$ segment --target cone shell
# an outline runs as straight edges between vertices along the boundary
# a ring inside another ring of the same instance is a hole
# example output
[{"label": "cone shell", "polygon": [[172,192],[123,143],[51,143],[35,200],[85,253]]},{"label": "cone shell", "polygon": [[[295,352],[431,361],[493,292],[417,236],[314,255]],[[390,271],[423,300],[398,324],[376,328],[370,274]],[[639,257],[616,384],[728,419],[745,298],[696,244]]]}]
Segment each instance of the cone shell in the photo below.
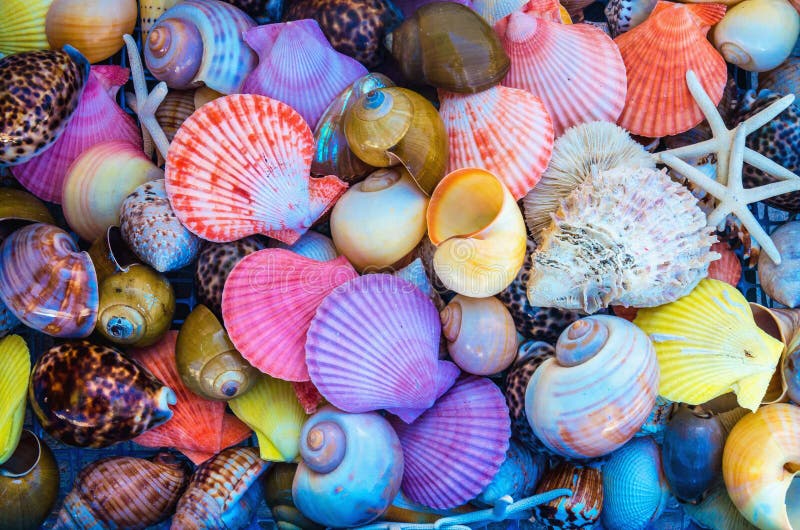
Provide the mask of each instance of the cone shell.
[{"label": "cone shell", "polygon": [[709,234],[705,215],[697,205],[696,200],[686,188],[674,182],[663,172],[651,169],[620,168],[600,172],[582,183],[562,202],[550,225],[541,235],[542,244],[532,255],[533,266],[528,287],[528,299],[532,306],[558,307],[592,313],[611,304],[639,307],[650,307],[673,301],[690,292],[707,273],[708,263],[719,255],[710,252],[710,246],[715,241]]},{"label": "cone shell", "polygon": [[539,98],[525,91],[500,86],[470,95],[439,91],[440,111],[449,139],[449,155],[448,172],[467,167],[480,167],[498,176],[516,199],[520,199],[536,184],[548,164],[553,147],[553,127],[550,116]]},{"label": "cone shell", "polygon": [[0,465],[5,463],[13,454],[20,440],[25,414],[26,400],[29,378],[31,367],[29,350],[24,340],[20,336],[12,335],[0,340],[0,412]]},{"label": "cone shell", "polygon": [[235,415],[253,429],[257,435],[261,459],[269,461],[278,462],[291,462],[296,460],[299,455],[300,431],[307,417],[297,398],[291,383],[270,377],[260,373],[255,379],[253,386],[244,394],[229,401],[230,406]]},{"label": "cone shell", "polygon": [[[80,447],[104,447],[120,441],[130,440],[146,430],[166,422],[173,414],[169,407],[177,402],[175,392],[164,385],[142,366],[113,349],[83,341],[71,341],[52,348],[39,357],[32,370],[29,389],[29,400],[33,410],[46,432],[61,442]],[[82,396],[79,404],[74,404],[74,392]]]},{"label": "cone shell", "polygon": [[87,241],[93,241],[105,235],[109,227],[119,225],[121,207],[127,196],[143,183],[163,177],[163,172],[151,162],[139,147],[124,140],[112,140],[96,144],[83,152],[69,167],[65,176],[62,194],[62,205],[67,223],[82,238]]},{"label": "cone shell", "polygon": [[173,408],[172,418],[164,424],[154,428],[136,438],[135,442],[146,447],[170,447],[180,451],[196,464],[204,462],[227,447],[237,444],[248,438],[251,433],[250,429],[231,414],[225,412],[225,402],[207,400],[195,394],[183,383],[177,370],[175,355],[175,347],[178,335],[177,331],[169,331],[160,342],[150,347],[132,351],[132,357],[150,371],[173,390],[177,396],[177,403]]},{"label": "cone shell", "polygon": [[12,167],[12,172],[17,180],[27,189],[40,198],[49,202],[61,203],[63,186],[70,164],[89,148],[101,142],[112,140],[125,141],[141,149],[142,144],[141,135],[133,119],[123,111],[115,101],[116,94],[120,87],[126,83],[129,77],[128,70],[114,65],[98,65],[91,67],[89,77],[79,103],[64,131],[49,149],[29,161]]},{"label": "cone shell", "polygon": [[0,95],[18,94],[16,97],[4,97],[0,102],[0,112],[4,117],[4,140],[0,147],[0,163],[12,165],[24,162],[49,148],[63,131],[77,107],[89,74],[89,62],[78,52],[69,46],[63,51],[50,50],[24,52],[0,58],[0,70],[4,71],[0,82]]},{"label": "cone shell", "polygon": [[625,104],[626,92],[626,72],[620,52],[610,38],[599,29],[587,24],[565,25],[538,11],[536,2],[531,2],[521,10],[513,13],[496,24],[495,28],[511,61],[511,67],[502,85],[527,90],[542,100],[553,121],[555,136],[560,137],[570,126],[598,120],[616,122]]},{"label": "cone shell", "polygon": [[526,245],[526,232],[520,211],[512,195],[496,176],[484,170],[471,168],[456,171],[447,175],[437,187],[431,198],[427,214],[427,222],[430,241],[437,247],[433,260],[436,273],[445,286],[462,295],[478,298],[492,296],[502,291],[514,280],[523,263]]},{"label": "cone shell", "polygon": [[622,166],[633,169],[642,168],[655,169],[655,163],[651,155],[622,128],[612,123],[604,122],[591,122],[578,125],[569,129],[556,140],[550,162],[539,183],[525,196],[523,203],[526,223],[534,239],[539,239],[542,231],[546,229],[552,221],[551,215],[557,211],[562,200],[567,198],[581,183],[592,178],[592,167],[602,172]]},{"label": "cone shell", "polygon": [[277,240],[270,240],[269,245],[270,248],[279,248],[291,251],[301,256],[318,261],[330,261],[337,258],[339,254],[331,238],[324,235],[318,232],[310,230],[300,237],[298,241],[291,245],[288,245]]},{"label": "cone shell", "polygon": [[800,408],[790,404],[774,404],[765,406],[740,420],[732,430],[726,442],[723,458],[723,475],[730,498],[745,518],[760,528],[790,530],[797,527],[800,520],[797,510],[797,476],[800,459]]},{"label": "cone shell", "polygon": [[736,254],[727,243],[721,242],[717,242],[711,246],[711,251],[717,253],[722,257],[710,263],[708,271],[708,278],[722,281],[735,287],[741,278],[742,272],[742,266]]},{"label": "cone shell", "polygon": [[143,183],[137,188],[123,201],[120,213],[120,226],[123,237],[128,245],[142,261],[150,265],[160,273],[179,269],[193,262],[200,250],[201,240],[185,228],[177,218],[168,200],[163,179]]},{"label": "cone shell", "polygon": [[45,31],[45,18],[53,0],[37,0],[33,1],[19,0],[7,0],[0,4],[0,57],[21,52],[47,49],[49,45]]},{"label": "cone shell", "polygon": [[244,34],[245,42],[259,54],[259,64],[246,78],[241,89],[243,93],[264,95],[286,103],[301,114],[310,127],[314,128],[328,106],[340,92],[368,73],[365,67],[354,59],[338,52],[333,49],[315,20],[305,19],[297,21],[264,25],[250,29]]},{"label": "cone shell", "polygon": [[208,307],[218,318],[222,319],[222,302],[223,288],[228,276],[235,265],[248,254],[265,248],[265,244],[257,237],[249,237],[240,240],[221,244],[207,244],[198,257],[197,267],[195,275],[195,284],[197,291],[198,302]]},{"label": "cone shell", "polygon": [[29,327],[55,337],[86,337],[93,331],[97,319],[99,292],[95,269],[88,254],[79,251],[77,246],[66,232],[54,226],[40,223],[21,228],[5,240],[0,248],[0,300],[13,312],[16,317]]},{"label": "cone shell", "polygon": [[169,149],[165,173],[167,194],[178,218],[189,230],[204,239],[217,242],[226,242],[261,233],[292,244],[334,203],[347,186],[333,176],[317,179],[309,178],[313,141],[310,129],[299,114],[285,104],[263,96],[251,95],[233,95],[217,99],[201,107],[181,126]]},{"label": "cone shell", "polygon": [[[716,105],[720,101],[727,81],[727,71],[725,60],[708,41],[706,37],[710,27],[720,21],[725,14],[726,6],[719,4],[683,4],[660,1],[646,21],[615,39],[627,68],[628,92],[624,109],[618,123],[633,134],[653,138],[682,133],[699,124],[705,118],[689,92],[686,82],[686,71],[691,70],[696,73],[704,90]],[[663,60],[653,61],[656,56]]]},{"label": "cone shell", "polygon": [[111,57],[125,45],[121,35],[133,33],[137,20],[137,2],[133,0],[54,0],[47,14],[46,21],[46,35],[51,48],[58,49],[67,44],[72,45],[82,53],[90,63],[96,63]]},{"label": "cone shell", "polygon": [[187,467],[166,453],[160,453],[153,461],[125,456],[101,459],[91,463],[81,471],[72,490],[65,499],[54,528],[62,530],[81,528],[125,528],[133,530],[144,529],[165,520],[170,516],[189,480]]},{"label": "cone shell", "polygon": [[[427,409],[455,380],[459,372],[453,364],[438,361],[439,342],[441,325],[435,306],[424,294],[411,284],[391,275],[373,274],[353,279],[339,287],[320,304],[309,328],[305,348],[309,374],[316,387],[330,403],[347,412],[364,412],[386,408]],[[348,340],[343,343],[342,332],[347,332]]]},{"label": "cone shell", "polygon": [[755,411],[761,403],[782,352],[783,344],[760,329],[753,320],[753,314],[743,295],[733,287],[717,280],[703,280],[690,294],[677,301],[656,308],[640,309],[634,322],[654,340],[661,370],[659,394],[670,400],[693,404],[700,404],[731,391],[736,392],[740,406]]},{"label": "cone shell", "polygon": [[478,495],[490,482],[502,464],[509,446],[510,424],[504,398],[499,388],[487,379],[474,376],[464,376],[431,408],[411,425],[396,420],[392,422],[402,445],[405,461],[402,490],[411,500],[433,508],[443,509],[456,507]]},{"label": "cone shell", "polygon": [[571,497],[560,497],[540,506],[534,507],[533,511],[535,520],[542,523],[549,529],[567,528],[590,528],[599,520],[603,507],[604,500],[601,471],[595,467],[575,465],[564,461],[545,473],[536,490],[537,495],[554,489],[567,488],[571,489],[573,493]]},{"label": "cone shell", "polygon": [[306,333],[317,308],[330,293],[358,275],[343,256],[328,262],[319,262],[282,249],[265,249],[249,255],[237,264],[226,281],[222,299],[222,310],[224,322],[233,343],[246,360],[259,370],[272,376],[292,381],[304,381],[309,379],[305,353]]}]

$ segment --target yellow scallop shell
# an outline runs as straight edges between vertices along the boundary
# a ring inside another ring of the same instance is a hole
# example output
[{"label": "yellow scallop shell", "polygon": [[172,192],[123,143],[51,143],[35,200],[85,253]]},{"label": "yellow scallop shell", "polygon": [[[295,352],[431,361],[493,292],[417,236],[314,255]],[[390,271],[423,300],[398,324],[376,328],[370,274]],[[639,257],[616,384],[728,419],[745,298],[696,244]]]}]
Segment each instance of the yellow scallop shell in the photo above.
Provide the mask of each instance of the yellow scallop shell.
[{"label": "yellow scallop shell", "polygon": [[0,5],[0,56],[27,51],[49,49],[49,45],[45,30],[45,22],[47,13],[54,0],[1,0]]},{"label": "yellow scallop shell", "polygon": [[0,464],[6,462],[14,452],[21,436],[25,413],[26,396],[31,367],[29,350],[24,340],[19,335],[10,335],[0,341]]},{"label": "yellow scallop shell", "polygon": [[669,400],[693,404],[700,404],[731,391],[736,392],[739,405],[753,411],[757,410],[766,392],[782,352],[783,344],[760,329],[754,321],[751,309],[743,295],[735,287],[717,280],[703,279],[690,294],[674,302],[657,307],[640,309],[634,322],[648,334],[654,342],[661,371],[659,394]]}]

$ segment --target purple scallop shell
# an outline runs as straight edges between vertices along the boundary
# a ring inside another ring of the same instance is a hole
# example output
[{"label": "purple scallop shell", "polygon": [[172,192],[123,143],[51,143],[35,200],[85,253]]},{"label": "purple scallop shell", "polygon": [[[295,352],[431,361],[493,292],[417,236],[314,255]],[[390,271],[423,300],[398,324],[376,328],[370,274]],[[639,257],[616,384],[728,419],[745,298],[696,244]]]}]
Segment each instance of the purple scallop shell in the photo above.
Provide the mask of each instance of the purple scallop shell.
[{"label": "purple scallop shell", "polygon": [[410,425],[393,418],[391,422],[400,439],[404,454],[405,462],[402,490],[411,500],[438,509],[445,509],[458,506],[478,496],[492,480],[505,460],[510,438],[510,419],[502,391],[488,379],[475,376],[463,376],[435,405]]}]

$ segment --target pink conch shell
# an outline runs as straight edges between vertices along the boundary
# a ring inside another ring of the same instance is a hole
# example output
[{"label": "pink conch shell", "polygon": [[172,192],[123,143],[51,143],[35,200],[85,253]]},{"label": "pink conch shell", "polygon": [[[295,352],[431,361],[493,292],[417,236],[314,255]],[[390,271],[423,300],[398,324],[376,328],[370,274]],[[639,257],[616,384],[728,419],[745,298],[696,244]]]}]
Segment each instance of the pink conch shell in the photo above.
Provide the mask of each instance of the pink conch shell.
[{"label": "pink conch shell", "polygon": [[354,59],[334,50],[314,18],[259,26],[246,31],[243,38],[259,55],[259,64],[246,78],[241,89],[242,93],[268,96],[288,104],[302,115],[310,127],[314,127],[330,103],[343,90],[368,73],[365,67]]},{"label": "pink conch shell", "polygon": [[735,287],[741,278],[742,272],[742,265],[737,256],[727,243],[723,242],[717,242],[711,246],[711,252],[718,252],[721,258],[710,263],[708,270],[708,278],[715,279],[726,282]]},{"label": "pink conch shell", "polygon": [[499,21],[495,28],[511,61],[511,67],[502,84],[506,86],[528,90],[542,100],[552,119],[556,138],[571,126],[592,121],[616,121],[624,107],[626,94],[626,77],[625,68],[617,46],[602,30],[587,24],[565,25],[552,19],[558,15],[557,3],[546,0],[532,0],[522,9]]},{"label": "pink conch shell", "polygon": [[487,379],[475,376],[465,376],[458,380],[452,388],[430,409],[411,425],[393,419],[392,424],[401,442],[405,463],[402,490],[411,500],[438,509],[445,509],[458,506],[477,496],[490,482],[504,461],[510,438],[510,421],[504,397],[499,388]]},{"label": "pink conch shell", "polygon": [[219,98],[201,107],[182,124],[170,146],[165,172],[167,194],[178,218],[188,229],[200,237],[214,242],[227,242],[260,233],[292,245],[330,207],[348,186],[336,177],[309,178],[314,142],[311,130],[301,116],[288,105],[264,96],[236,94]]},{"label": "pink conch shell", "polygon": [[347,412],[363,412],[381,409],[397,410],[408,421],[432,406],[435,401],[457,378],[459,371],[452,363],[438,360],[441,323],[435,306],[425,295],[410,283],[389,274],[368,274],[354,279],[339,287],[320,304],[309,328],[306,344],[306,360],[311,379],[322,395],[333,405]]},{"label": "pink conch shell", "polygon": [[177,449],[198,465],[228,447],[237,444],[250,437],[252,430],[231,414],[225,412],[226,402],[207,400],[193,393],[186,386],[178,373],[175,358],[175,348],[178,332],[173,330],[168,332],[156,345],[132,351],[132,357],[145,367],[163,383],[174,390],[177,396],[177,403],[173,408],[173,416],[169,421],[138,436],[134,441],[146,447],[169,447]]},{"label": "pink conch shell", "polygon": [[686,73],[689,69],[696,73],[705,91],[716,105],[721,100],[727,80],[727,67],[723,58],[706,38],[710,27],[720,21],[725,14],[726,6],[719,4],[683,4],[661,1],[644,22],[615,39],[627,68],[628,88],[626,104],[618,123],[635,135],[653,138],[682,133],[698,125],[705,118],[690,93],[686,83]]},{"label": "pink conch shell", "polygon": [[252,253],[237,263],[226,281],[222,298],[222,312],[225,326],[233,343],[246,360],[257,369],[274,377],[292,381],[307,381],[309,377],[305,357],[306,334],[315,312],[325,297],[342,284],[358,276],[345,257],[341,257],[323,263],[283,249],[266,249]]},{"label": "pink conch shell", "polygon": [[498,176],[517,200],[521,198],[536,185],[549,162],[554,142],[553,124],[548,113],[540,99],[526,91],[502,86],[497,86],[475,94],[459,94],[439,90],[440,107],[439,111],[448,134],[449,142],[449,161],[447,172],[468,167],[481,167]]},{"label": "pink conch shell", "polygon": [[87,83],[78,105],[64,131],[50,148],[27,162],[11,167],[12,174],[23,186],[39,198],[50,202],[61,203],[63,184],[68,168],[73,161],[87,149],[98,143],[111,140],[124,140],[142,149],[142,139],[134,120],[121,109],[115,100],[116,92],[128,81],[129,73],[127,69],[112,65],[93,65]]}]

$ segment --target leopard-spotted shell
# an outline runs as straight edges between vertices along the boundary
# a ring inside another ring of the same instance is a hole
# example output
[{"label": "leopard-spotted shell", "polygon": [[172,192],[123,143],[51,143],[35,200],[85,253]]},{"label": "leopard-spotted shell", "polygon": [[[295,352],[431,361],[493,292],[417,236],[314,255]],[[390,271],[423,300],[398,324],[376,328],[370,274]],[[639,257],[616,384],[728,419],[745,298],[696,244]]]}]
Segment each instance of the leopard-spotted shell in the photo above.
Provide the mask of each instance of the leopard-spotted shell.
[{"label": "leopard-spotted shell", "polygon": [[221,306],[223,287],[228,276],[235,265],[246,256],[253,252],[267,247],[256,235],[236,241],[219,244],[209,244],[199,255],[195,278],[195,283],[197,290],[198,303],[205,305],[215,313],[222,320]]},{"label": "leopard-spotted shell", "polygon": [[555,348],[549,344],[539,341],[528,341],[521,344],[518,350],[518,355],[507,376],[504,391],[509,411],[513,437],[533,451],[540,453],[549,453],[548,449],[534,434],[525,414],[525,395],[528,383],[536,370],[544,361],[555,356]]}]

